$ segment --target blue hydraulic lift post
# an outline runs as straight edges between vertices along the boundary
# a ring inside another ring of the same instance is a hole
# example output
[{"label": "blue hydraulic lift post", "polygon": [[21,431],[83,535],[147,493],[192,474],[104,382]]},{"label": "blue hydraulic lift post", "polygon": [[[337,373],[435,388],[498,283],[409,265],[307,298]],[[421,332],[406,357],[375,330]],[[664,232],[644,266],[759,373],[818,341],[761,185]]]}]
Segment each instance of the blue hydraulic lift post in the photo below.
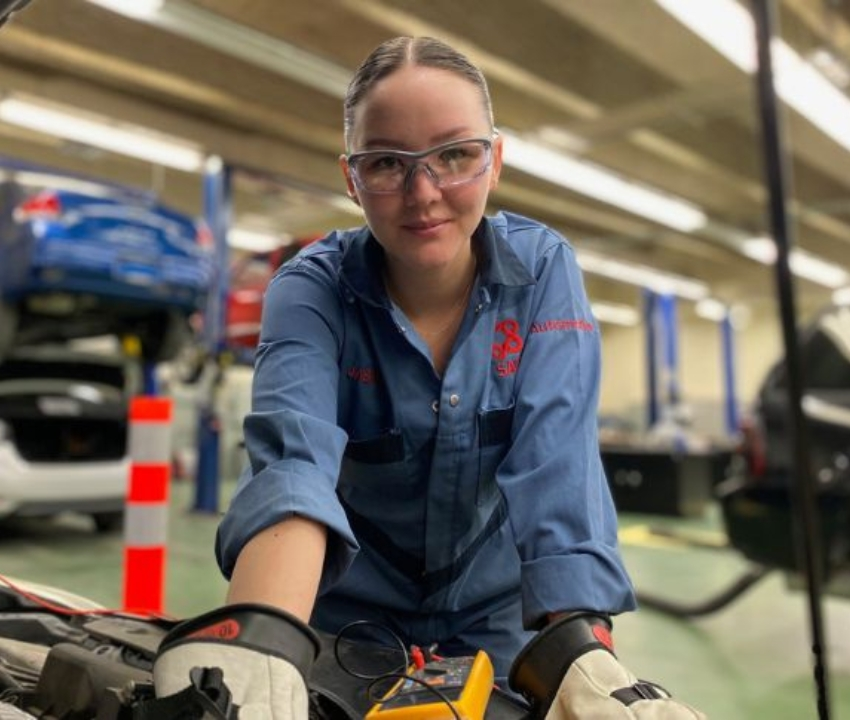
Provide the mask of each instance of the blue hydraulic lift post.
[{"label": "blue hydraulic lift post", "polygon": [[647,427],[651,428],[659,421],[659,414],[658,384],[657,380],[658,374],[656,327],[655,311],[657,304],[657,296],[652,290],[644,289],[643,294],[644,322],[646,342],[647,382],[647,405],[648,409],[647,418]]},{"label": "blue hydraulic lift post", "polygon": [[678,322],[676,298],[673,294],[660,294],[658,298],[664,351],[663,356],[663,377],[665,381],[664,396],[665,407],[669,408],[678,405],[680,401],[678,337]]},{"label": "blue hydraulic lift post", "polygon": [[724,374],[725,422],[727,435],[734,436],[739,432],[739,417],[736,392],[736,380],[734,354],[735,346],[734,328],[728,309],[719,323],[721,338],[721,346]]},{"label": "blue hydraulic lift post", "polygon": [[147,396],[154,396],[158,395],[158,385],[156,371],[156,363],[150,362],[144,362],[142,369],[143,394]]},{"label": "blue hydraulic lift post", "polygon": [[204,339],[215,376],[211,382],[202,385],[200,401],[198,405],[198,461],[197,466],[194,511],[216,513],[218,509],[219,482],[220,420],[216,405],[216,395],[219,384],[224,350],[226,307],[229,285],[229,252],[227,242],[227,231],[230,224],[231,206],[231,171],[219,158],[210,158],[205,169],[203,188],[204,214],[214,241],[216,272],[216,281],[209,295],[204,324]]}]

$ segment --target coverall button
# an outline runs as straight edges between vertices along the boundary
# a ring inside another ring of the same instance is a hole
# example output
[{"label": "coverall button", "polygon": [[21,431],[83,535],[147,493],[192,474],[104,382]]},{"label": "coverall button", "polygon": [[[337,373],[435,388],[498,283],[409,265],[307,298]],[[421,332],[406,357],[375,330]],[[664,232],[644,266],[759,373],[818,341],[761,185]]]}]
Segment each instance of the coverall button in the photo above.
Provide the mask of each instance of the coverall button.
[{"label": "coverall button", "polygon": [[460,400],[460,396],[456,394],[452,394],[449,399],[449,402],[452,407],[455,407],[459,404]]},{"label": "coverall button", "polygon": [[434,413],[437,413],[439,410],[439,403],[437,400],[433,400],[431,404],[431,408]]}]

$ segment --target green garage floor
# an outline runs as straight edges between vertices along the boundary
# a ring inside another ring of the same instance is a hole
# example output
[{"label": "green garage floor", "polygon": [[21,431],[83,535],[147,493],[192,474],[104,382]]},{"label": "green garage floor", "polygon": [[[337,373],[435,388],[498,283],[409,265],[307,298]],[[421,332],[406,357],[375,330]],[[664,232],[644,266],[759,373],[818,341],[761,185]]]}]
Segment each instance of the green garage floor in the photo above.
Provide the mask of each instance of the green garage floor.
[{"label": "green garage floor", "polygon": [[[696,619],[684,620],[647,608],[616,619],[615,638],[621,660],[639,676],[653,679],[706,712],[712,720],[804,720],[816,717],[806,594],[787,588],[784,576],[775,571],[721,610]],[[85,595],[109,607],[117,607],[121,598],[122,534],[94,535],[87,519],[68,515],[50,522],[4,520],[0,526],[0,574],[54,585]],[[631,515],[621,515],[623,554],[640,594],[687,604],[702,602],[726,586],[748,567],[733,550],[701,547],[666,539],[654,530],[667,529],[679,534],[722,541],[717,520],[711,510],[705,518],[690,520]],[[190,483],[174,482],[172,492],[165,611],[182,618],[219,605],[226,587],[216,568],[211,550],[217,517],[192,511],[194,496]],[[850,720],[850,599],[827,598],[823,603],[833,720]]]}]

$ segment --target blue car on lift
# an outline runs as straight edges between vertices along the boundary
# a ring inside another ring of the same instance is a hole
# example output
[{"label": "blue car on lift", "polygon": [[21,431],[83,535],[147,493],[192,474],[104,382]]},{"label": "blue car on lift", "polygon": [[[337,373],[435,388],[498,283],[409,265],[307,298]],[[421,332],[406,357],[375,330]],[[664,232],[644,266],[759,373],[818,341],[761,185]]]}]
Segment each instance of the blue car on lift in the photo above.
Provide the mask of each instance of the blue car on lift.
[{"label": "blue car on lift", "polygon": [[151,363],[172,359],[191,337],[190,319],[204,308],[215,270],[210,233],[202,221],[161,204],[151,193],[81,177],[0,161],[0,361],[14,347],[103,335],[132,336],[138,338],[143,359]]}]

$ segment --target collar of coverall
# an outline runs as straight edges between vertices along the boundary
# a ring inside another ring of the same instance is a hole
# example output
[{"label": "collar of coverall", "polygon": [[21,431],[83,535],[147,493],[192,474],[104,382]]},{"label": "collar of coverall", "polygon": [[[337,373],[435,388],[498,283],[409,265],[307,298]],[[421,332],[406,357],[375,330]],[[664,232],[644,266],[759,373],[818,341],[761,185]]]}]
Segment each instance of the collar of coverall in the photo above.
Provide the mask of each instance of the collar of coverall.
[{"label": "collar of coverall", "polygon": [[[504,223],[499,216],[495,218],[483,218],[472,237],[476,247],[482,288],[496,285],[511,286],[521,286],[534,284],[536,280],[509,245],[500,228]],[[340,275],[347,287],[362,300],[377,305],[386,305],[387,301],[382,282],[380,269],[383,263],[383,250],[368,228],[364,227],[352,237],[343,257]]]}]

